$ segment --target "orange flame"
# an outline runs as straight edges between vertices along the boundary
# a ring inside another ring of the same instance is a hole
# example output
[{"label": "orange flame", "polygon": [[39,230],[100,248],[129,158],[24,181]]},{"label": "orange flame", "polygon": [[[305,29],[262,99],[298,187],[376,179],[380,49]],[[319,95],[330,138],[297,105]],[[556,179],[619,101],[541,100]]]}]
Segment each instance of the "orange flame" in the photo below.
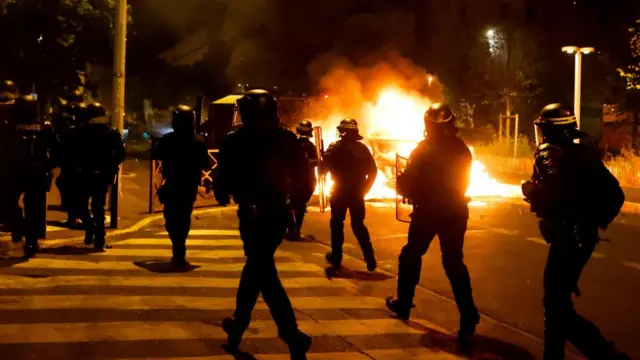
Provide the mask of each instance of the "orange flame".
[{"label": "orange flame", "polygon": [[[375,103],[363,102],[360,111],[363,117],[358,119],[364,141],[372,150],[378,166],[378,175],[375,182],[365,199],[396,199],[395,182],[395,154],[405,157],[409,157],[412,151],[424,137],[424,113],[432,102],[428,99],[417,94],[402,90],[396,87],[387,87],[380,92]],[[488,175],[483,164],[474,159],[472,167],[471,184],[466,195],[473,197],[521,197],[520,187],[500,183]],[[323,130],[325,147],[337,139],[336,127],[341,119],[348,116],[335,111],[325,120],[319,122]],[[329,194],[333,183],[329,174],[325,180],[325,191]],[[377,149],[374,144],[380,141],[385,143],[384,149]]]}]

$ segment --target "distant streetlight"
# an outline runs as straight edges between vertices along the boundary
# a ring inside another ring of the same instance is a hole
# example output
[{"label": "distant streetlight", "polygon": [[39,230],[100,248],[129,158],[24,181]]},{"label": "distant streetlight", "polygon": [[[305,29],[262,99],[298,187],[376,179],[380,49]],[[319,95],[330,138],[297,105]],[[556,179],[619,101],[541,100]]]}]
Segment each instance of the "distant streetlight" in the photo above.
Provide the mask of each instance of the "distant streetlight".
[{"label": "distant streetlight", "polygon": [[582,54],[587,55],[596,51],[593,47],[566,46],[562,48],[562,51],[568,54],[573,55],[575,54],[575,69],[574,102],[574,110],[578,127],[580,129],[581,121],[581,83],[582,61]]}]

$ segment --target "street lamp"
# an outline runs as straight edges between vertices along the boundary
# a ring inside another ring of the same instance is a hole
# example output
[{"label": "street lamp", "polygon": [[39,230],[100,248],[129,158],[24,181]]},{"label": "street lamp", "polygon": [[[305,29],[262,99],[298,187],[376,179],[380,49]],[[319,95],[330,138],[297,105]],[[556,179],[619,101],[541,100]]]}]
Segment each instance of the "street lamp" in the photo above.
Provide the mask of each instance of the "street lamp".
[{"label": "street lamp", "polygon": [[575,54],[575,77],[574,110],[576,118],[578,128],[580,128],[581,122],[581,83],[582,61],[582,54],[587,55],[592,53],[596,50],[592,47],[566,46],[562,48],[562,51],[568,54],[573,55]]}]

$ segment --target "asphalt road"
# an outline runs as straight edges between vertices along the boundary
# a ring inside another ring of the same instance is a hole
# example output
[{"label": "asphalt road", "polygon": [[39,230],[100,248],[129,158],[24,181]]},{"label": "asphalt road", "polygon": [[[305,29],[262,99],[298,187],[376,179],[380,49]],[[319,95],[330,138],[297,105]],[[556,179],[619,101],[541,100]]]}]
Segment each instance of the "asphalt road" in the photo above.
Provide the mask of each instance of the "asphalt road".
[{"label": "asphalt road", "polygon": [[[526,205],[496,200],[478,200],[485,202],[484,206],[473,206],[465,246],[465,261],[470,270],[476,303],[482,313],[538,337],[542,337],[543,331],[542,297],[542,275],[548,247],[539,234],[535,217],[530,214]],[[609,229],[601,233],[601,237],[607,239],[599,244],[594,255],[584,271],[579,285],[583,296],[574,299],[579,312],[596,323],[605,335],[631,356],[640,359],[640,331],[636,330],[640,319],[639,300],[640,286],[640,217],[636,215],[621,215]],[[371,204],[367,210],[367,222],[381,268],[397,273],[397,257],[406,240],[408,225],[396,221],[392,204]],[[441,256],[438,244],[435,240],[423,261],[421,286],[452,299],[452,292],[441,265]],[[323,243],[330,243],[329,222],[329,213],[322,214],[316,209],[311,209],[303,230]],[[345,252],[360,259],[361,253],[350,230],[347,220]]]}]

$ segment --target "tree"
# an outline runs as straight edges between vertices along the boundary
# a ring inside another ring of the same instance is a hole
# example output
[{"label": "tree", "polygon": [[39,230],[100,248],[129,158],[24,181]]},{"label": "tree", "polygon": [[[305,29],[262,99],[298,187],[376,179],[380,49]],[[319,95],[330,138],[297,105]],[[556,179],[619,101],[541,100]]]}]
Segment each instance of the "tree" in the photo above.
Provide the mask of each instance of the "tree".
[{"label": "tree", "polygon": [[634,149],[638,149],[637,142],[639,122],[640,102],[640,19],[636,21],[635,26],[629,29],[631,34],[630,45],[630,61],[626,69],[620,69],[618,70],[621,76],[625,79],[627,92],[626,93],[625,105],[626,109],[631,111],[633,122],[631,142]]},{"label": "tree", "polygon": [[114,28],[115,0],[0,0],[0,33],[11,35],[4,38],[3,47],[3,55],[0,61],[0,69],[4,77],[13,79],[25,90],[31,90],[32,85],[41,98],[45,98],[62,93],[68,87],[83,87],[87,85],[86,76],[87,64],[105,65],[110,64],[112,51],[111,40]]}]

